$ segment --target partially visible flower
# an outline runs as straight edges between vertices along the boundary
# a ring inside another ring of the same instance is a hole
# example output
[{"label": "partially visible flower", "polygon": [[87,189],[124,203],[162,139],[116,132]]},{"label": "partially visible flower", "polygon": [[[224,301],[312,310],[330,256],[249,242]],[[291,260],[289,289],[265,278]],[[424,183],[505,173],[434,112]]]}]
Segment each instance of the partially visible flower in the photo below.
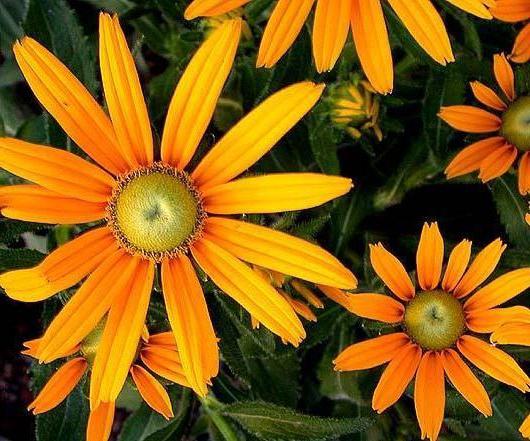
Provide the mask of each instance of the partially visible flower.
[{"label": "partially visible flower", "polygon": [[491,134],[487,138],[474,143],[460,151],[445,170],[448,179],[477,171],[482,182],[487,182],[500,176],[507,172],[521,153],[518,172],[518,182],[519,192],[523,195],[530,193],[530,96],[517,97],[516,93],[514,72],[504,54],[494,55],[494,74],[499,87],[505,96],[501,98],[493,89],[478,81],[471,82],[471,87],[475,98],[484,105],[498,112],[501,116],[474,106],[462,105],[456,105],[441,108],[439,117],[452,127],[465,132],[479,134]]},{"label": "partially visible flower", "polygon": [[[221,15],[217,15],[205,17],[203,21],[206,36],[208,37],[216,30],[226,22],[230,20],[236,19],[243,18],[244,12],[244,8],[237,8],[233,10]],[[242,20],[242,30],[241,28],[242,35],[245,40],[252,40],[252,32],[248,24],[245,20]]]},{"label": "partially visible flower", "polygon": [[416,255],[418,288],[417,290],[401,262],[380,243],[369,247],[372,267],[396,298],[383,294],[372,293],[352,294],[350,302],[350,310],[362,317],[398,326],[396,332],[351,345],[334,360],[336,371],[353,371],[372,368],[389,362],[375,390],[372,403],[373,409],[380,413],[398,401],[411,381],[415,376],[414,401],[422,439],[437,440],[443,422],[445,403],[445,376],[468,402],[486,416],[493,414],[487,391],[460,355],[490,376],[523,392],[530,392],[530,379],[511,356],[480,338],[480,334],[488,334],[496,331],[504,324],[518,320],[530,323],[530,309],[522,306],[498,308],[530,287],[530,268],[522,268],[506,273],[477,290],[493,272],[505,248],[499,238],[482,250],[468,267],[471,255],[471,241],[464,240],[454,247],[449,257],[443,278],[444,243],[437,224],[424,224]]},{"label": "partially visible flower", "polygon": [[[523,22],[530,19],[530,2],[523,0],[496,0],[496,3],[491,10],[492,15],[496,18],[503,21],[511,23]],[[514,44],[510,58],[513,62],[520,63],[524,63],[530,60],[530,22],[523,27],[523,28],[517,37]]]}]

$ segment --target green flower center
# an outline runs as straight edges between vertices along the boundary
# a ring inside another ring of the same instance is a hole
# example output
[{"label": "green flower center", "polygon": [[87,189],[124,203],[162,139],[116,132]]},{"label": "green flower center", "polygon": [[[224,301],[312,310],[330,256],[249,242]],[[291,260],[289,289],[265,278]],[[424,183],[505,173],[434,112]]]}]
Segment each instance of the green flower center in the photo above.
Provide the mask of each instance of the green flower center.
[{"label": "green flower center", "polygon": [[510,143],[519,149],[525,151],[530,151],[530,96],[524,96],[512,103],[502,116],[502,120],[501,135]]},{"label": "green flower center", "polygon": [[138,254],[150,260],[160,261],[165,257],[171,257],[186,252],[190,245],[201,231],[205,215],[199,195],[186,173],[160,163],[156,163],[151,166],[138,169],[120,177],[112,198],[107,208],[108,222],[121,245],[132,254]]},{"label": "green flower center", "polygon": [[461,303],[452,295],[446,292],[439,290],[421,292],[416,295],[414,299],[410,301],[405,310],[404,322],[408,335],[418,344],[423,348],[427,350],[440,350],[448,348],[454,345],[458,339],[465,331],[465,319],[463,309]]}]

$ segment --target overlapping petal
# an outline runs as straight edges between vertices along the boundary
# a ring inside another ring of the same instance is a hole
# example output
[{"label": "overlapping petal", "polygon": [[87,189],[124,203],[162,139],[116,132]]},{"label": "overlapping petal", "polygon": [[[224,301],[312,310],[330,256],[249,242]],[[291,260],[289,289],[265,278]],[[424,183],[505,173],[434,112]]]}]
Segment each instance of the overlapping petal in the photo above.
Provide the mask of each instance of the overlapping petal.
[{"label": "overlapping petal", "polygon": [[423,290],[431,290],[437,287],[439,283],[442,271],[444,252],[444,242],[438,227],[437,223],[428,224],[424,224],[418,247],[416,259],[417,265],[417,275],[419,284]]},{"label": "overlapping petal", "polygon": [[353,313],[362,317],[387,323],[400,323],[403,319],[405,309],[402,303],[389,296],[375,293],[361,293],[357,294],[353,294],[349,296],[349,306],[348,310]]},{"label": "overlapping petal", "polygon": [[184,15],[187,20],[190,20],[200,16],[214,16],[223,14],[231,11],[248,3],[251,0],[193,0],[187,8]]},{"label": "overlapping petal", "polygon": [[137,387],[140,394],[146,403],[153,409],[168,419],[172,418],[174,416],[170,399],[168,393],[156,378],[141,366],[133,365],[130,370],[132,378]]},{"label": "overlapping petal", "polygon": [[465,272],[471,256],[471,251],[472,245],[471,241],[465,239],[454,247],[449,257],[441,287],[446,291],[450,292],[455,288]]}]

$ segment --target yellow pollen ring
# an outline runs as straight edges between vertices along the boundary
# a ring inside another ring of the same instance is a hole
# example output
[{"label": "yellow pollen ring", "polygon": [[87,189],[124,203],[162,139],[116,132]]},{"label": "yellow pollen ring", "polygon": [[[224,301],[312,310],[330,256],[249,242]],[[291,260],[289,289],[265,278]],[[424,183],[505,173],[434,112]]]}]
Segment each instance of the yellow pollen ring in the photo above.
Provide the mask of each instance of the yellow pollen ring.
[{"label": "yellow pollen ring", "polygon": [[107,207],[107,222],[121,246],[131,254],[158,262],[187,252],[190,246],[201,234],[206,216],[199,193],[186,172],[176,169],[158,161],[149,167],[141,167],[118,177],[117,183]]}]

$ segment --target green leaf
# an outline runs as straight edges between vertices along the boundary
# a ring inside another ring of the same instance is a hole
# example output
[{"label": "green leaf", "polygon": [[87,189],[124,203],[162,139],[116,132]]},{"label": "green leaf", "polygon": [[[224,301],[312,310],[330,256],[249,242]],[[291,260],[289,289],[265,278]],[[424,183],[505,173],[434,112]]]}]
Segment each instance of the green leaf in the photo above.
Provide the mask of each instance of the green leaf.
[{"label": "green leaf", "polygon": [[15,40],[23,36],[23,31],[21,25],[26,15],[28,8],[29,0],[3,0],[0,4],[0,49],[6,56],[11,56],[11,47]]},{"label": "green leaf", "polygon": [[0,273],[9,270],[30,267],[34,266],[41,262],[45,255],[39,252],[39,251],[27,249],[0,249]]}]

